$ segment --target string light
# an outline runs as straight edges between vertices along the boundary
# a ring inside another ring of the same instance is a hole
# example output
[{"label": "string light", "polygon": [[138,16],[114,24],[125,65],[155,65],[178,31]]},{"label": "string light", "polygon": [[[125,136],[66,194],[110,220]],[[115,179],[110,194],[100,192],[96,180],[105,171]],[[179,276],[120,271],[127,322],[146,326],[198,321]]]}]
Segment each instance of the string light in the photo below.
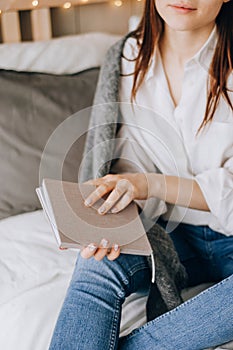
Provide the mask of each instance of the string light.
[{"label": "string light", "polygon": [[90,0],[81,0],[83,4],[84,3],[86,3]]},{"label": "string light", "polygon": [[69,9],[71,7],[71,3],[69,2],[65,2],[63,5],[64,10],[65,9]]},{"label": "string light", "polygon": [[1,9],[0,11],[0,15],[2,13]]},{"label": "string light", "polygon": [[121,7],[123,3],[122,0],[115,0],[114,3],[115,6],[117,7]]},{"label": "string light", "polygon": [[37,0],[33,0],[32,2],[32,6],[35,7],[37,7],[39,3],[39,1]]}]

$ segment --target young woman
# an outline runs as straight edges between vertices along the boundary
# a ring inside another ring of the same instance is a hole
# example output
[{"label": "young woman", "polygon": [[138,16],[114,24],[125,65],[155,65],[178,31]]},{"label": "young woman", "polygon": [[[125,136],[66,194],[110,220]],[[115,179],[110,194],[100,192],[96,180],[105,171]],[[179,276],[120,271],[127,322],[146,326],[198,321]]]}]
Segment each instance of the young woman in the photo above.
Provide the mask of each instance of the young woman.
[{"label": "young woman", "polygon": [[[78,259],[69,289],[55,329],[50,349],[108,350],[112,349],[131,350],[142,349],[165,350],[199,350],[233,340],[233,147],[233,79],[232,70],[233,54],[232,50],[233,34],[233,2],[228,0],[146,0],[143,18],[138,28],[110,50],[102,69],[95,102],[101,104],[99,112],[93,114],[87,144],[83,175],[84,180],[92,178],[91,183],[98,187],[85,201],[89,207],[105,194],[110,194],[99,209],[101,216],[110,210],[114,213],[121,211],[133,200],[149,200],[150,216],[155,217],[161,214],[160,225],[167,226],[170,221],[170,233],[180,258],[187,271],[190,286],[203,282],[219,282],[192,299],[141,327],[125,338],[119,340],[119,331],[121,307],[126,297],[134,292],[147,289],[150,283],[150,271],[146,257],[121,254],[117,243],[110,248],[107,241],[96,242],[83,249]],[[120,105],[121,119],[118,118],[119,101],[124,102]],[[122,158],[113,163],[113,158]],[[117,128],[119,120],[122,127]],[[108,141],[117,138],[114,143]]]}]

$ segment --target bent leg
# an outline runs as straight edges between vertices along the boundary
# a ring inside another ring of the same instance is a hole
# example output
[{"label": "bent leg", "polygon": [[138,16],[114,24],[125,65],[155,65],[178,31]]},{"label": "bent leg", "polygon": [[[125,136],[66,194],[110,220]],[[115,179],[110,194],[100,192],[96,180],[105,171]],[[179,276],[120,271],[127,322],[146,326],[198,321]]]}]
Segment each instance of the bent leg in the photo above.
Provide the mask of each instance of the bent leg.
[{"label": "bent leg", "polygon": [[231,276],[196,296],[169,312],[159,317],[136,330],[126,337],[121,339],[119,345],[119,350],[139,350],[143,349],[152,350],[172,350],[176,349],[183,350],[199,350],[221,344],[232,340],[233,336],[233,274]]},{"label": "bent leg", "polygon": [[60,313],[49,350],[112,350],[117,348],[121,315],[121,307],[125,299],[125,297],[138,290],[149,287],[150,279],[150,273],[146,257],[121,254],[119,258],[113,261],[109,261],[106,257],[101,261],[97,261],[93,258],[86,260],[79,255],[73,275],[62,309]]}]

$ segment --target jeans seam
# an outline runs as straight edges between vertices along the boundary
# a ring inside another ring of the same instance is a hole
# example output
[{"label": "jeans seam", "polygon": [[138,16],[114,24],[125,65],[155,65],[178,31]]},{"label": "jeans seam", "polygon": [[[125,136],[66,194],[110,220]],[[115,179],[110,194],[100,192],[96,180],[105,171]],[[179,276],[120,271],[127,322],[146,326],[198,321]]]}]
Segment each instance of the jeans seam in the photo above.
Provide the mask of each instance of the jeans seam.
[{"label": "jeans seam", "polygon": [[122,282],[127,286],[129,283],[129,279],[132,278],[133,275],[137,272],[143,269],[149,268],[150,267],[145,264],[146,263],[143,263],[139,264],[135,266],[131,269],[128,271],[127,272],[128,278],[122,279]]},{"label": "jeans seam", "polygon": [[115,310],[113,318],[112,325],[111,329],[112,329],[110,338],[109,343],[109,350],[114,350],[115,348],[115,343],[117,330],[117,326],[118,314],[120,310],[120,300],[118,299],[116,299],[115,308]]},{"label": "jeans seam", "polygon": [[208,227],[206,227],[204,228],[205,238],[205,242],[207,249],[207,255],[209,256],[210,260],[214,261],[213,260],[213,256],[214,258],[213,253],[212,244],[212,240],[209,240],[209,233],[210,231]]},{"label": "jeans seam", "polygon": [[131,277],[137,272],[141,270],[150,267],[148,266],[143,263],[144,264],[139,264],[133,267],[132,269],[128,271],[128,275]]}]

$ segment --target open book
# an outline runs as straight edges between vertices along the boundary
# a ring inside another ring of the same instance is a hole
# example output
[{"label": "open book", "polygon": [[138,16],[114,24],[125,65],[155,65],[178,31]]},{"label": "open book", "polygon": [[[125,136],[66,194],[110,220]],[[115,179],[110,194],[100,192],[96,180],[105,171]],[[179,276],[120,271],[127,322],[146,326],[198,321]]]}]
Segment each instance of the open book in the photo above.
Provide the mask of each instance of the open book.
[{"label": "open book", "polygon": [[84,205],[84,201],[95,188],[94,186],[49,179],[44,179],[41,187],[36,189],[38,197],[52,227],[60,248],[81,248],[91,243],[99,244],[102,238],[106,238],[109,242],[109,247],[116,243],[120,246],[122,253],[144,255],[151,255],[152,250],[138,212],[136,204],[132,203],[122,211],[116,214],[108,213],[104,215],[100,215],[97,211],[103,200],[102,199],[92,207],[88,208]]}]

